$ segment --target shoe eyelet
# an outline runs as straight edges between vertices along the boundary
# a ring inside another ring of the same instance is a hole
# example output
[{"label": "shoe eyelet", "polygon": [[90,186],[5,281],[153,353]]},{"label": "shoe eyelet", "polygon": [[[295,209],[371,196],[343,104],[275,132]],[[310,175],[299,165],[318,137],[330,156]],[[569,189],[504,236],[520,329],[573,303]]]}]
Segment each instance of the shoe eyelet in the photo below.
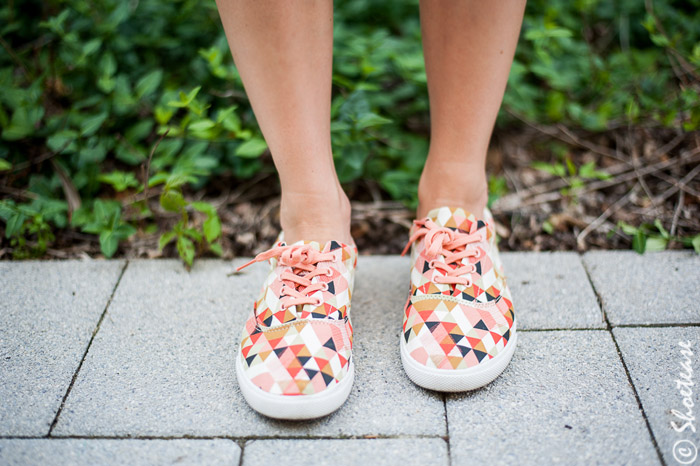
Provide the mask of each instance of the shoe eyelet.
[{"label": "shoe eyelet", "polygon": [[476,255],[474,257],[478,259],[479,258],[482,256],[482,252],[480,248],[479,250],[477,247],[476,251]]},{"label": "shoe eyelet", "polygon": [[322,285],[322,286],[321,290],[324,291],[328,291],[329,288],[328,283],[324,282]]},{"label": "shoe eyelet", "polygon": [[434,260],[430,260],[428,263],[428,264],[430,268],[434,268],[435,266],[435,262]]},{"label": "shoe eyelet", "polygon": [[312,305],[319,306],[322,304],[322,300],[321,299],[317,299],[316,302],[312,303],[314,304]]},{"label": "shoe eyelet", "polygon": [[325,273],[328,277],[332,277],[333,275],[333,270],[331,268],[327,268]]},{"label": "shoe eyelet", "polygon": [[470,273],[476,273],[477,271],[477,270],[476,266],[472,264],[471,271]]}]

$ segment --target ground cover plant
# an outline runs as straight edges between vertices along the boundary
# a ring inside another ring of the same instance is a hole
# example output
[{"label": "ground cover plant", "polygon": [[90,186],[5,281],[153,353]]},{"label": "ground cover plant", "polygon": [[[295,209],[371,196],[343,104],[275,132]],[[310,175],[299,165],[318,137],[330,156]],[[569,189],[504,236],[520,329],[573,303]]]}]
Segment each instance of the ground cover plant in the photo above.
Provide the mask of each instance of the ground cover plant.
[{"label": "ground cover plant", "polygon": [[[228,256],[251,254],[269,245],[277,234],[277,186],[271,159],[232,61],[213,2],[145,0],[135,2],[70,0],[37,2],[11,0],[0,7],[0,259],[95,256],[116,257],[180,257],[188,264],[201,255]],[[529,1],[520,42],[489,155],[490,199],[503,249],[550,249],[633,248],[639,252],[672,248],[700,248],[700,1]],[[363,252],[394,253],[402,248],[415,203],[417,181],[428,149],[429,113],[416,1],[336,1],[332,118],[333,149],[339,176],[354,203],[353,233]]]}]

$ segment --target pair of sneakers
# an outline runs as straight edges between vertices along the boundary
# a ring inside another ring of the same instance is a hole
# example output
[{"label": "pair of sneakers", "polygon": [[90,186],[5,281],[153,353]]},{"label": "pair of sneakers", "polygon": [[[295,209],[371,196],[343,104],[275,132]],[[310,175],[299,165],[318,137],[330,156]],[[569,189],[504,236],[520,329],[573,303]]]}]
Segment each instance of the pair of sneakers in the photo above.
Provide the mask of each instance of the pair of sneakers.
[{"label": "pair of sneakers", "polygon": [[[354,380],[354,362],[352,356],[353,334],[350,311],[357,252],[357,246],[331,241],[324,245],[311,241],[301,241],[289,245],[280,240],[275,246],[238,269],[259,261],[270,261],[271,269],[245,326],[236,363],[237,378],[244,397],[255,410],[267,416],[282,419],[309,419],[324,416],[339,408],[349,395]],[[401,360],[408,376],[415,384],[428,389],[451,392],[472,390],[488,384],[504,370],[513,355],[516,343],[516,328],[512,302],[498,254],[492,218],[487,208],[480,219],[460,208],[442,207],[430,212],[426,218],[414,221],[404,253],[411,249],[410,293],[405,305],[400,343]]]}]

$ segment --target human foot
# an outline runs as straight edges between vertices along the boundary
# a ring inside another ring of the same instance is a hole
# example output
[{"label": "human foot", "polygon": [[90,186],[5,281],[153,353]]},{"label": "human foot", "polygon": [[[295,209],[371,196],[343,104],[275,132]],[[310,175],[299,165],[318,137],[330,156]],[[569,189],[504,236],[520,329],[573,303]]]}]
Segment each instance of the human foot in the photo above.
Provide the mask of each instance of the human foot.
[{"label": "human foot", "polygon": [[411,292],[405,307],[400,347],[403,365],[411,381],[425,388],[448,392],[472,390],[488,384],[504,370],[513,355],[517,339],[514,311],[495,240],[492,217],[488,209],[482,210],[483,216],[476,217],[460,208],[442,207],[433,210],[424,218],[415,221],[404,254],[411,246]]},{"label": "human foot", "polygon": [[264,283],[262,291],[244,328],[236,364],[237,378],[243,395],[252,408],[267,416],[282,419],[309,419],[324,416],[338,409],[348,397],[353,383],[354,365],[351,355],[353,332],[350,317],[351,300],[357,256],[357,250],[353,242],[349,245],[331,240],[324,245],[311,241],[299,241],[289,245],[281,240],[275,246],[242,266],[238,270],[255,262],[270,260],[271,269]]}]

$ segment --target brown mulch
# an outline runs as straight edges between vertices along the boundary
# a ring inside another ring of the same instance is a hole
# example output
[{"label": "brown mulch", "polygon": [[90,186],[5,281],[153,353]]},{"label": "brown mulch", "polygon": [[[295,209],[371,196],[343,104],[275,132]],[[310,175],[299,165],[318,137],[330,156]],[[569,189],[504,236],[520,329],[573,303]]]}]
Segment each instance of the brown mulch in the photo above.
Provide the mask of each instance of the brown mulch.
[{"label": "brown mulch", "polygon": [[[595,136],[570,130],[565,127],[528,125],[516,131],[502,131],[495,134],[488,158],[488,173],[504,177],[509,191],[492,204],[501,250],[554,250],[627,249],[631,248],[631,238],[617,228],[618,222],[625,222],[634,226],[659,220],[672,236],[687,237],[700,233],[700,133],[683,133],[674,129],[618,128]],[[206,199],[217,207],[222,220],[224,257],[251,256],[269,247],[276,238],[279,228],[279,187],[274,173],[261,173],[247,182],[218,179],[205,191],[189,194],[190,200]],[[399,203],[390,200],[376,183],[363,181],[347,188],[353,203],[352,233],[362,254],[397,254],[405,244],[413,213]],[[556,162],[557,158],[550,151],[554,140],[564,146],[565,154],[578,166],[594,160],[597,170],[604,170],[612,176],[608,179],[585,179],[578,191],[567,190],[571,178],[554,176],[531,167],[532,161]],[[99,257],[98,238],[70,230],[57,233],[56,240],[47,253],[47,258]],[[122,246],[115,257],[178,257],[173,245],[160,252],[157,245],[159,235],[140,231]],[[152,196],[148,202],[161,227],[177,220],[159,209],[157,196]],[[0,248],[0,259],[11,258],[8,248]],[[682,248],[679,242],[671,242],[670,248]]]}]

